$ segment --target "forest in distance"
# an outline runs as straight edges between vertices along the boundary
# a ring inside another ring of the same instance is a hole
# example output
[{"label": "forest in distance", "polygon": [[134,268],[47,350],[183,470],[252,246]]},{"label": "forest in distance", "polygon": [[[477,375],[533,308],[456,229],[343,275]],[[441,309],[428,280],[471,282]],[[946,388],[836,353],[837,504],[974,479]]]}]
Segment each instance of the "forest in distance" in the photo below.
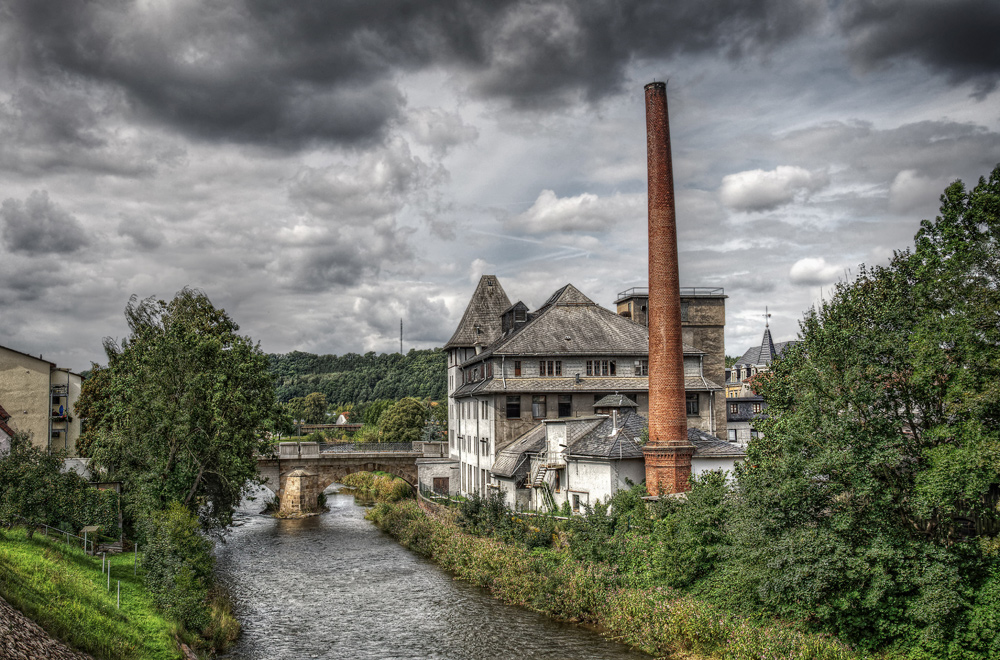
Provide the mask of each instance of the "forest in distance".
[{"label": "forest in distance", "polygon": [[405,354],[368,352],[364,354],[324,355],[295,351],[285,354],[268,354],[269,369],[276,377],[276,398],[282,403],[317,392],[322,393],[328,402],[357,404],[382,399],[396,400],[408,397],[420,399],[443,400],[447,397],[446,352],[440,348],[427,349],[412,349]]}]

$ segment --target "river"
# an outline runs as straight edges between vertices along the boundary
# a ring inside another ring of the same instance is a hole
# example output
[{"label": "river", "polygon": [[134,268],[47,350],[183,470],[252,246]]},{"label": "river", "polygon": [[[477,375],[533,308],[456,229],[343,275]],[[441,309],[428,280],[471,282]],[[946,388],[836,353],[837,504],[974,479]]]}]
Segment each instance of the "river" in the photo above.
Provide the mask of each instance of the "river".
[{"label": "river", "polygon": [[579,626],[557,623],[544,616],[498,602],[483,589],[455,580],[432,563],[408,551],[363,518],[365,510],[349,495],[328,493],[329,513],[299,520],[279,520],[254,513],[261,508],[259,501],[243,506],[225,543],[217,547],[219,576],[233,597],[244,634],[225,658],[244,660],[433,658],[453,660],[560,659],[649,659],[646,655],[607,640],[595,632]]}]

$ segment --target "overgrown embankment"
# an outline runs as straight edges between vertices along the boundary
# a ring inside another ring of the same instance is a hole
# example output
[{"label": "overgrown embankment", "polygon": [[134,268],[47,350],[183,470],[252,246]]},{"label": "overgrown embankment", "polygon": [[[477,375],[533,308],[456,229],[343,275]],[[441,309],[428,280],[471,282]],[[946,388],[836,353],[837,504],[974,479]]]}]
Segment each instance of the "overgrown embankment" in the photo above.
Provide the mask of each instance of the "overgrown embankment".
[{"label": "overgrown embankment", "polygon": [[[81,549],[38,534],[29,539],[23,529],[0,531],[0,596],[50,634],[74,648],[84,651],[101,660],[164,660],[182,657],[172,637],[175,627],[156,610],[152,597],[144,586],[142,572],[133,577],[133,555],[127,554],[111,556],[111,589],[107,585],[107,575],[101,572],[101,558],[85,555]],[[121,609],[117,608],[117,583],[121,580]],[[44,655],[30,655],[26,657],[49,657]]]},{"label": "overgrown embankment", "polygon": [[864,657],[831,638],[798,631],[766,622],[732,616],[720,609],[671,589],[627,587],[624,577],[606,564],[575,560],[566,550],[529,546],[463,532],[448,513],[428,515],[413,501],[378,504],[369,511],[368,518],[408,548],[426,556],[461,579],[490,590],[500,600],[564,620],[600,625],[611,637],[658,657],[676,654],[724,660],[795,658],[822,660],[851,660]]}]

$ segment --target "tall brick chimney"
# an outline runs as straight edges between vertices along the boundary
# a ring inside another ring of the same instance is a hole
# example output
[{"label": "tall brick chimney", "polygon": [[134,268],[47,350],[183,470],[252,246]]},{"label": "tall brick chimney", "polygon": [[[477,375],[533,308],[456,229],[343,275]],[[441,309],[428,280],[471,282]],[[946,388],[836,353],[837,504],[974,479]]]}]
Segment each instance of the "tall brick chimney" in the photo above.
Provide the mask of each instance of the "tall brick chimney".
[{"label": "tall brick chimney", "polygon": [[648,187],[649,291],[648,315],[649,337],[649,440],[644,450],[647,489],[651,495],[666,495],[688,490],[691,471],[691,458],[695,449],[687,437],[686,410],[675,211],[669,129],[665,82],[656,82],[645,85],[647,128]]}]

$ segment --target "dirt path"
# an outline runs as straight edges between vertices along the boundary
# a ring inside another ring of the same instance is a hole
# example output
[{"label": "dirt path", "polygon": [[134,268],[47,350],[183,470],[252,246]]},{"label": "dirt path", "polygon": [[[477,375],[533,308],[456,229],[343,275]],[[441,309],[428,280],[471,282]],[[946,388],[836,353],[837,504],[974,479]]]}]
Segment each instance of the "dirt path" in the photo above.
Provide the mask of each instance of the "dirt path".
[{"label": "dirt path", "polygon": [[74,651],[61,642],[53,638],[34,622],[15,609],[4,599],[0,597],[0,660],[94,660],[90,655]]}]

